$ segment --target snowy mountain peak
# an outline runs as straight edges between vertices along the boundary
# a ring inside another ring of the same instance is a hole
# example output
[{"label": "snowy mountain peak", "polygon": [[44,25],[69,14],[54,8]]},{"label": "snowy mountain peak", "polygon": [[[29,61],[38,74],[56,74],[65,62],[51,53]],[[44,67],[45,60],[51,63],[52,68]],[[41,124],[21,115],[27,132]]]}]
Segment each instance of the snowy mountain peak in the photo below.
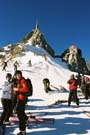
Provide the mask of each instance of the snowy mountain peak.
[{"label": "snowy mountain peak", "polygon": [[28,35],[24,37],[22,41],[23,43],[27,43],[27,41],[30,45],[35,46],[38,44],[38,45],[43,47],[51,56],[54,56],[54,52],[55,53],[51,46],[48,44],[44,36],[45,35],[40,32],[38,23],[36,23],[36,25],[35,29],[32,30]]}]

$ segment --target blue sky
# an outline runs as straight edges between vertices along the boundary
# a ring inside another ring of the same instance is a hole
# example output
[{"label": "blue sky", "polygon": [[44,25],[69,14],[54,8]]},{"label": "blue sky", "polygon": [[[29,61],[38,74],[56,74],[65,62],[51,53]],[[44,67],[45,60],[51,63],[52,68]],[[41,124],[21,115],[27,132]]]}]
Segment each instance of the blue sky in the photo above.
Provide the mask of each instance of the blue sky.
[{"label": "blue sky", "polygon": [[71,45],[73,44],[77,46],[78,48],[82,49],[83,55],[83,57],[86,57],[86,59],[90,60],[90,0],[0,0],[0,47],[11,43],[13,44],[19,42],[26,35],[35,27],[36,20],[38,20],[39,24],[40,31],[44,34],[47,41],[52,47],[55,51],[57,55],[61,53]]}]

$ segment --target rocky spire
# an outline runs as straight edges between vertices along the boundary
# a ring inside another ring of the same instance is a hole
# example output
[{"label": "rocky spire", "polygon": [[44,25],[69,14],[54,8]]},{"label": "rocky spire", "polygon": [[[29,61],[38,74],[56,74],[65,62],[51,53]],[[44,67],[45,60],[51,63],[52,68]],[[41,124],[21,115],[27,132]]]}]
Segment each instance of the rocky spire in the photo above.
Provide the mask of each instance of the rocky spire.
[{"label": "rocky spire", "polygon": [[46,41],[44,35],[40,32],[39,27],[38,21],[36,21],[36,24],[35,29],[31,30],[33,31],[31,32],[25,37],[23,41],[24,43],[27,42],[31,45],[33,46],[38,45],[42,46],[50,55],[54,56],[54,51],[51,47]]},{"label": "rocky spire", "polygon": [[77,72],[84,73],[89,73],[90,72],[87,66],[87,64],[85,58],[82,57],[82,51],[78,48],[76,47],[78,46],[72,45],[68,48],[68,49],[64,51],[61,55],[62,60],[68,63],[70,69]]}]

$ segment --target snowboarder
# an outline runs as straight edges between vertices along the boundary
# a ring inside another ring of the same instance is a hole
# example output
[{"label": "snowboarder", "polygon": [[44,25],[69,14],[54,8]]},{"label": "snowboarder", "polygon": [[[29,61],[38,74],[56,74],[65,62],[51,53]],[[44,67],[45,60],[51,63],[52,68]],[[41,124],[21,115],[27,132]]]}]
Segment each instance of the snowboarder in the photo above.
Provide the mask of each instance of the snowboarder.
[{"label": "snowboarder", "polygon": [[17,100],[18,100],[17,108],[17,112],[19,120],[19,126],[20,132],[16,135],[26,135],[26,122],[28,118],[25,113],[25,106],[27,98],[27,96],[22,95],[25,93],[23,92],[28,92],[28,87],[27,82],[23,76],[22,77],[22,72],[18,70],[16,72],[16,77],[18,81],[18,83],[17,88],[13,88],[15,89],[13,90],[18,92]]},{"label": "snowboarder", "polygon": [[75,78],[73,73],[70,77],[70,78],[67,83],[69,84],[69,91],[70,89],[68,100],[68,106],[70,106],[72,99],[73,97],[73,99],[76,103],[78,108],[79,104],[79,100],[77,96],[77,88],[78,82]]},{"label": "snowboarder", "polygon": [[2,91],[1,102],[3,107],[3,111],[1,116],[0,125],[7,124],[9,124],[9,118],[11,114],[11,106],[12,108],[11,101],[12,87],[12,75],[9,73],[7,73],[6,76],[6,80],[3,86]]}]

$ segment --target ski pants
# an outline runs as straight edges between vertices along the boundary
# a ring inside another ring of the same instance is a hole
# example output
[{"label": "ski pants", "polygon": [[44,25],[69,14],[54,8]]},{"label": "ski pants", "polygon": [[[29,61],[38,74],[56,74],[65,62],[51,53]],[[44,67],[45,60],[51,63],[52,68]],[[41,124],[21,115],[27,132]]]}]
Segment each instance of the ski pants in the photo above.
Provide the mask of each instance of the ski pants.
[{"label": "ski pants", "polygon": [[2,125],[4,121],[9,121],[9,118],[11,114],[11,107],[12,109],[11,100],[9,99],[1,99],[1,102],[3,107],[3,111],[1,117],[1,123]]},{"label": "ski pants", "polygon": [[77,90],[70,90],[69,95],[68,102],[68,106],[69,104],[70,106],[72,99],[77,103],[75,104],[79,105],[79,100],[77,96]]},{"label": "ski pants", "polygon": [[20,131],[22,131],[26,130],[26,121],[28,118],[25,113],[25,109],[26,99],[24,100],[18,100],[17,103],[18,101],[17,106],[17,112],[19,120],[19,127]]}]

